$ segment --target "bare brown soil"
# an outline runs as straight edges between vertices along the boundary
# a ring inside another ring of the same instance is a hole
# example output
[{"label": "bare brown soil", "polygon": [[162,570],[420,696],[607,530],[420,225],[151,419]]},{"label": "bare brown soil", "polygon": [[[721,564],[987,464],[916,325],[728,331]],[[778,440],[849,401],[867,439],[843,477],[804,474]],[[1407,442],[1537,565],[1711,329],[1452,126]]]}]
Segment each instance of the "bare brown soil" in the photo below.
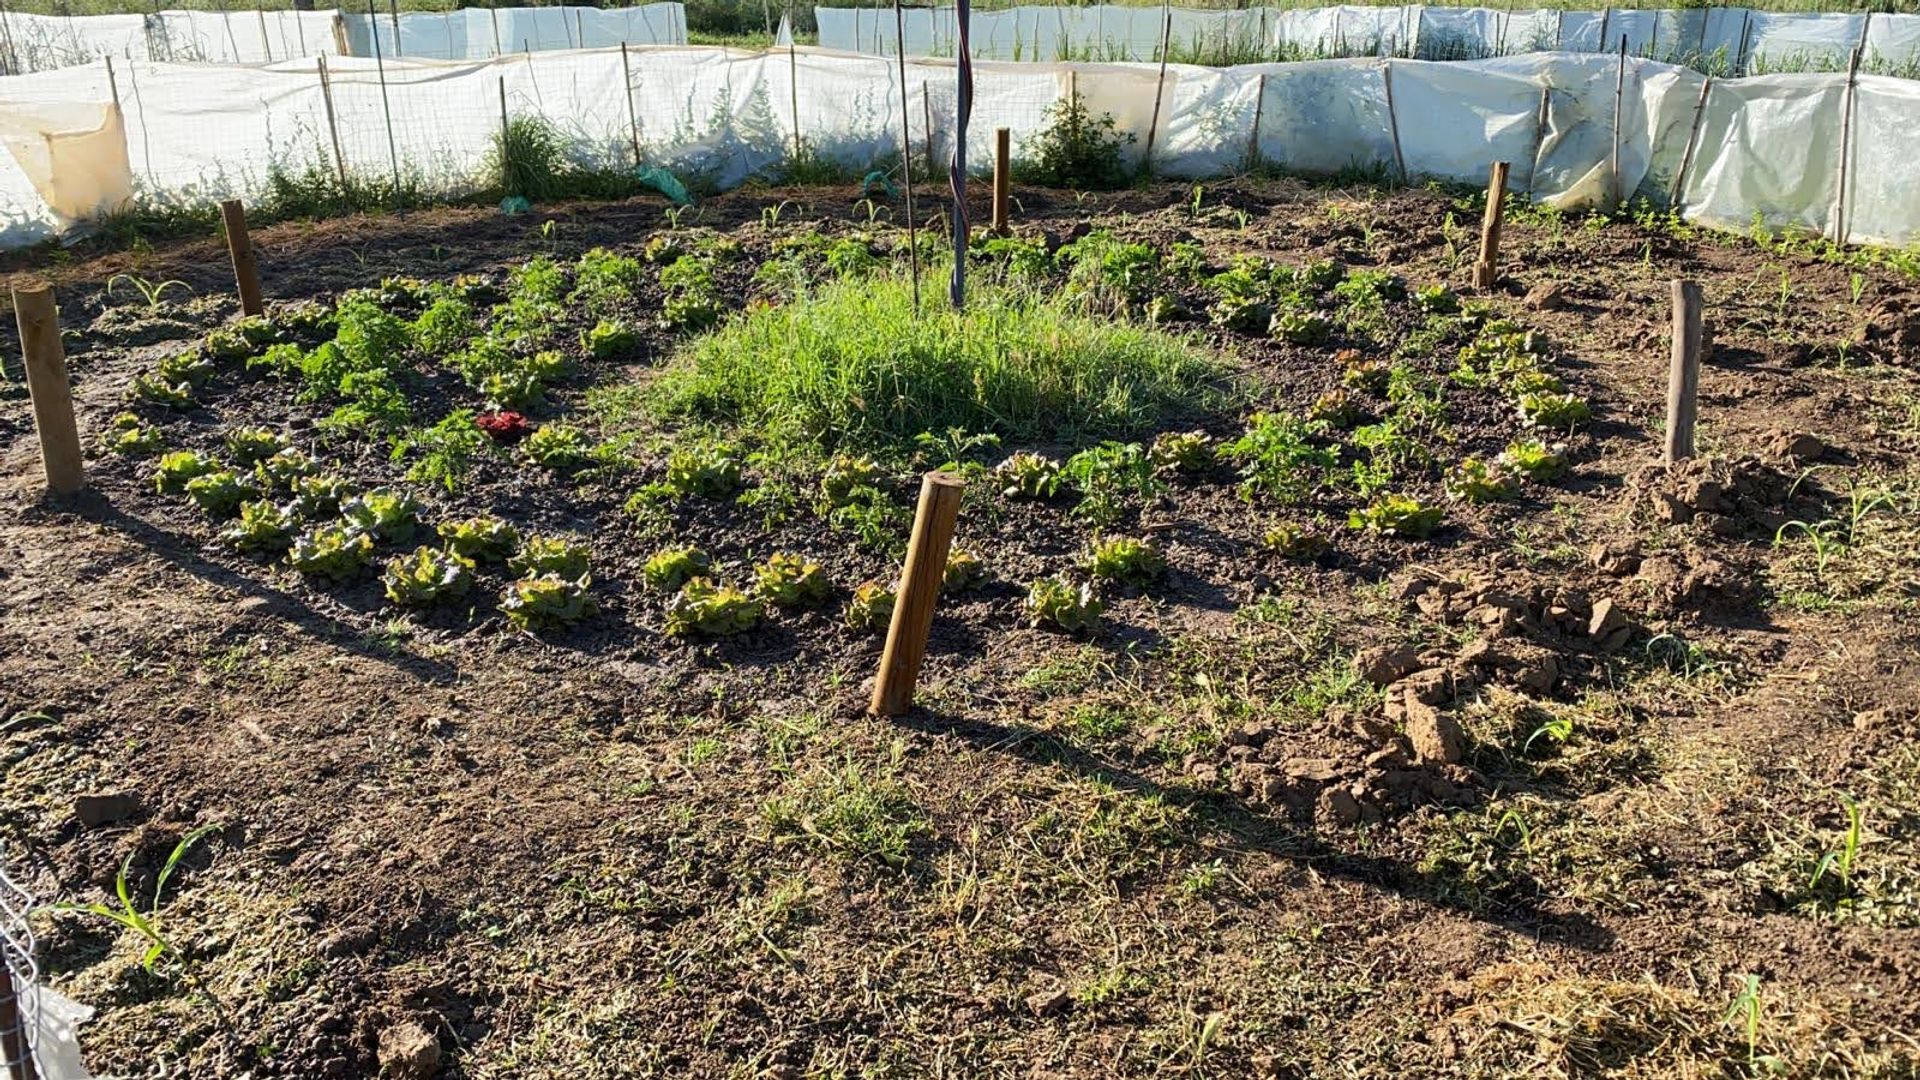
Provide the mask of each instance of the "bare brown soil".
[{"label": "bare brown soil", "polygon": [[[182,955],[146,973],[134,935],[71,913],[39,918],[50,983],[99,1011],[81,1035],[96,1073],[140,1077],[379,1076],[518,1077],[735,1076],[1920,1076],[1920,622],[1915,453],[1920,429],[1920,288],[1911,280],[1706,236],[1528,217],[1509,224],[1497,307],[1548,337],[1555,371],[1595,405],[1596,422],[1567,442],[1572,474],[1509,503],[1456,507],[1430,542],[1346,532],[1343,504],[1251,508],[1222,475],[1130,508],[1123,529],[1155,536],[1174,568],[1164,584],[1118,592],[1102,632],[1080,639],[1026,626],[1024,583],[1073,565],[1092,530],[1054,502],[970,498],[959,536],[995,579],[941,607],[917,711],[895,722],[862,715],[879,639],[845,627],[832,605],[717,644],[668,640],[638,567],[666,539],[700,544],[736,576],[775,549],[805,552],[843,588],[890,575],[895,561],[806,515],[769,525],[759,508],[689,499],[646,521],[622,510],[632,489],[662,469],[657,439],[632,474],[583,483],[505,464],[428,498],[431,517],[486,511],[590,539],[600,615],[542,638],[513,632],[488,605],[402,618],[371,579],[332,589],[225,549],[193,507],[154,493],[149,464],[102,454],[80,500],[43,502],[25,398],[0,411],[0,841],[43,901],[107,901],[125,859],[141,896],[180,836],[217,823],[170,885],[159,920]],[[1324,256],[1466,290],[1474,209],[1432,192],[1343,192],[1252,180],[1210,187],[1199,218],[1174,186],[1099,198],[1019,191],[1022,228],[1057,243],[1097,223],[1123,236],[1299,262]],[[269,298],[322,298],[399,273],[441,279],[604,244],[633,252],[666,224],[655,202],[558,209],[554,229],[476,209],[271,227],[255,233]],[[101,432],[137,375],[236,312],[216,239],[38,267],[59,286],[82,432]],[[165,420],[172,446],[213,448],[234,424],[267,422],[369,484],[398,481],[385,446],[328,443],[282,384],[227,374],[210,404]],[[1658,467],[1666,373],[1667,279],[1704,284],[1714,349],[1701,386],[1703,462],[1672,476]],[[1209,330],[1208,340],[1261,387],[1246,408],[1302,408],[1340,381],[1332,351]],[[708,203],[698,221],[765,255],[761,208],[790,200],[780,231],[865,225],[847,192],[738,193]],[[1448,395],[1451,453],[1492,456],[1519,431],[1502,408],[1460,392]],[[1782,525],[1844,518],[1863,490],[1894,492],[1823,565]],[[573,414],[590,384],[647,379],[673,345],[653,330],[630,364],[586,368],[546,411]],[[120,271],[185,281],[200,299],[144,314],[102,288]],[[848,808],[876,806],[909,837],[903,865],[863,857]],[[1847,829],[1842,797],[1864,808],[1864,839],[1845,890],[1809,883]],[[1261,547],[1272,524],[1330,522],[1333,551],[1298,563]],[[1432,711],[1460,729],[1461,759],[1437,764],[1408,738]],[[95,827],[75,816],[78,794],[135,794],[137,810]],[[1354,672],[1399,647],[1412,657],[1381,686]],[[1170,423],[1230,436],[1243,414]],[[1817,457],[1784,456],[1793,434],[1818,435]],[[1550,311],[1522,298],[1555,281],[1564,293]],[[904,509],[913,476],[887,480]]]}]

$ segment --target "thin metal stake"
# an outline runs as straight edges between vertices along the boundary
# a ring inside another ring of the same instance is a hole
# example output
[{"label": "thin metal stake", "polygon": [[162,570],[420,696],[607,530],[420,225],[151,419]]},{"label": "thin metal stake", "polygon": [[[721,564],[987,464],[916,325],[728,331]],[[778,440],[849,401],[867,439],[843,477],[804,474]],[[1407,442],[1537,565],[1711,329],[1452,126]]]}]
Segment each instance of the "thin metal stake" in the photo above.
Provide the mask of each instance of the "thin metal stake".
[{"label": "thin metal stake", "polygon": [[397,147],[393,129],[390,103],[382,53],[378,40],[377,25],[377,14],[373,0],[367,0],[370,23],[376,29],[372,36],[390,154],[396,213],[404,213],[404,203],[401,193],[401,185],[397,154]]},{"label": "thin metal stake", "polygon": [[901,147],[903,182],[905,197],[906,226],[909,236],[909,252],[913,302],[916,317],[920,309],[920,274],[914,208],[909,100],[904,49],[904,17],[900,0],[894,0],[893,6],[896,17],[896,42],[902,112],[902,140]]}]

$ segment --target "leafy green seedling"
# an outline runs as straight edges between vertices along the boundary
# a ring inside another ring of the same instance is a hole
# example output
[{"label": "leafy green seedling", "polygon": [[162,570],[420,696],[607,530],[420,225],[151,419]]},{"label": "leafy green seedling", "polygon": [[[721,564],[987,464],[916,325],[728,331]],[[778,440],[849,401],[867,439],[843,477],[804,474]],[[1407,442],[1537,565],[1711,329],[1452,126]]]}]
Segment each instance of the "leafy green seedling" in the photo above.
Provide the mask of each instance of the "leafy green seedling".
[{"label": "leafy green seedling", "polygon": [[509,583],[500,605],[501,610],[512,624],[522,630],[533,631],[557,628],[571,624],[596,613],[598,608],[589,590],[589,576],[567,577],[555,574],[535,574]]},{"label": "leafy green seedling", "polygon": [[762,601],[731,587],[716,585],[706,578],[696,577],[687,581],[667,605],[665,629],[669,635],[679,637],[698,636],[721,637],[742,633],[756,626],[764,616],[765,609]]},{"label": "leafy green seedling", "polygon": [[501,563],[511,557],[521,543],[519,531],[511,524],[498,518],[487,516],[476,516],[442,523],[437,528],[438,535],[449,550],[460,556],[478,563]]},{"label": "leafy green seedling", "polygon": [[291,568],[304,575],[342,582],[357,576],[365,570],[373,554],[373,541],[366,533],[340,523],[331,523],[315,527],[295,537],[288,551],[288,563]]},{"label": "leafy green seedling", "polygon": [[686,546],[660,550],[648,558],[642,569],[643,579],[649,588],[662,592],[674,592],[692,578],[706,576],[711,566],[709,554],[696,547]]},{"label": "leafy green seedling", "polygon": [[1164,576],[1167,570],[1167,562],[1157,545],[1148,540],[1122,536],[1096,541],[1086,559],[1086,569],[1096,578],[1144,586]]},{"label": "leafy green seedling", "polygon": [[858,631],[874,632],[885,628],[891,619],[896,600],[895,591],[870,580],[856,587],[845,611],[844,618],[849,627]]},{"label": "leafy green seedling", "polygon": [[1037,580],[1031,584],[1024,608],[1033,626],[1051,628],[1070,633],[1093,630],[1106,606],[1090,582],[1077,584],[1063,577],[1056,576]]},{"label": "leafy green seedling", "polygon": [[403,606],[424,607],[465,596],[472,586],[474,562],[456,552],[422,545],[409,555],[396,556],[388,562],[382,578],[385,594],[390,601]]},{"label": "leafy green seedling", "polygon": [[1394,493],[1378,496],[1366,507],[1352,511],[1349,516],[1349,527],[1406,538],[1426,538],[1439,526],[1445,515],[1444,507],[1426,505],[1415,497]]},{"label": "leafy green seedling", "polygon": [[516,575],[531,576],[551,575],[569,579],[582,579],[590,572],[589,548],[559,536],[535,534],[525,537],[518,552],[508,561],[509,570]]}]

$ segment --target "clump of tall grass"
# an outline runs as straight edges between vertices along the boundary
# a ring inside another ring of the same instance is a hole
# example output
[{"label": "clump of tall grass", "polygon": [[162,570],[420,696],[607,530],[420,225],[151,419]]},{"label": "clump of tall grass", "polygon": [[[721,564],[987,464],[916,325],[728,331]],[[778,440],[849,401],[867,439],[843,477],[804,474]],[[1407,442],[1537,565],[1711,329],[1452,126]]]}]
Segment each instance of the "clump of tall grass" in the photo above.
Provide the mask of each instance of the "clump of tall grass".
[{"label": "clump of tall grass", "polygon": [[1133,434],[1159,427],[1165,417],[1208,408],[1221,397],[1222,370],[1181,338],[1148,328],[1087,316],[1061,298],[1005,288],[974,290],[963,313],[931,302],[916,316],[908,282],[896,276],[832,282],[785,305],[755,310],[684,346],[652,391],[654,408],[663,414],[751,426],[771,440],[838,446],[907,446],[917,434],[957,428],[995,434],[1010,440],[1103,438]]}]

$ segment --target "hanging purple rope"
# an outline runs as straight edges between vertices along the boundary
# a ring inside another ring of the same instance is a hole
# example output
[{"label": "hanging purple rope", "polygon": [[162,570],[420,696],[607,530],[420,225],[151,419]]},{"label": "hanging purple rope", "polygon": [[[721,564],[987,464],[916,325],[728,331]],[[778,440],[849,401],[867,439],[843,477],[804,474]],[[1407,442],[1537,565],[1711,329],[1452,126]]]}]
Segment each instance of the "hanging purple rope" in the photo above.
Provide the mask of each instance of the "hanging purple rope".
[{"label": "hanging purple rope", "polygon": [[969,226],[966,201],[966,153],[967,131],[972,106],[973,84],[969,37],[970,25],[970,0],[956,0],[955,12],[958,34],[956,57],[957,83],[956,129],[949,171],[950,188],[953,200],[953,266],[950,287],[950,302],[956,310],[963,307],[965,289],[964,270],[968,244]]}]

